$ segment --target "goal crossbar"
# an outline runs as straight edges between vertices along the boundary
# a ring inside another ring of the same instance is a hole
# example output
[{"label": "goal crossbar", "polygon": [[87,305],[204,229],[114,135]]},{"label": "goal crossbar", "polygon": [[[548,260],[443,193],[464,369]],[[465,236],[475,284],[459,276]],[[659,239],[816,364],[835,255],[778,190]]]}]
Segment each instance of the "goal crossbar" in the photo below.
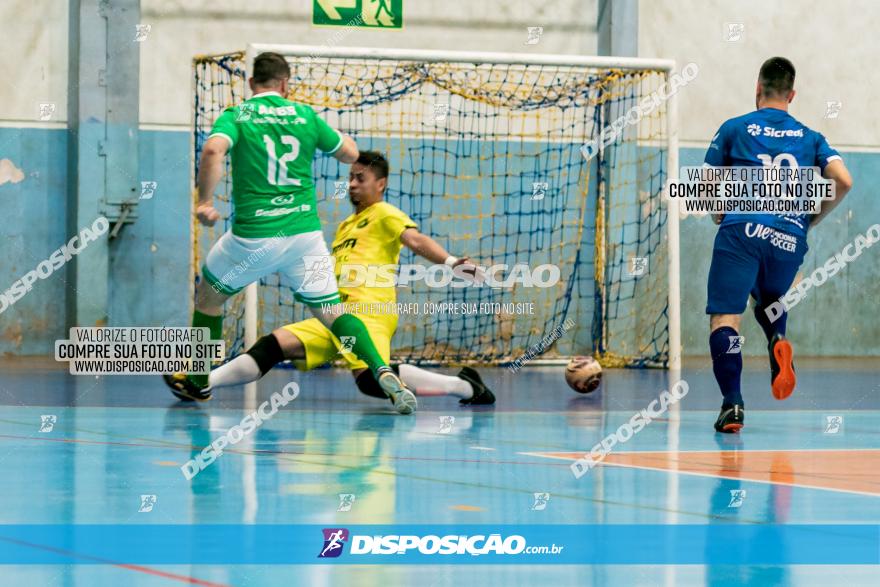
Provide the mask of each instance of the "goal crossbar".
[{"label": "goal crossbar", "polygon": [[270,44],[248,44],[247,55],[251,57],[263,52],[273,52],[290,56],[308,56],[319,58],[384,59],[406,61],[431,62],[507,64],[590,67],[629,70],[641,70],[648,69],[669,72],[674,71],[675,60],[596,56],[583,56],[559,54],[542,54],[425,50],[373,48],[367,47],[342,47]]}]

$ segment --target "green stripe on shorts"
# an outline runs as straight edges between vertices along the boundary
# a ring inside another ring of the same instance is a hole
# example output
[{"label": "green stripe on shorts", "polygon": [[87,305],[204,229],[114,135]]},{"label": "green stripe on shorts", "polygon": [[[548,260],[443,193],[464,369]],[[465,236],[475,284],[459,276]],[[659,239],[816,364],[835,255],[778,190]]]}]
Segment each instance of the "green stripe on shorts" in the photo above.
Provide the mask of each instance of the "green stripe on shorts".
[{"label": "green stripe on shorts", "polygon": [[205,280],[212,288],[215,292],[222,293],[228,296],[232,296],[239,292],[244,288],[235,289],[231,288],[224,284],[209,271],[205,264],[202,268],[202,275]]},{"label": "green stripe on shorts", "polygon": [[311,307],[320,307],[326,304],[342,303],[338,293],[331,294],[316,298],[306,298],[298,293],[294,293],[294,299]]}]

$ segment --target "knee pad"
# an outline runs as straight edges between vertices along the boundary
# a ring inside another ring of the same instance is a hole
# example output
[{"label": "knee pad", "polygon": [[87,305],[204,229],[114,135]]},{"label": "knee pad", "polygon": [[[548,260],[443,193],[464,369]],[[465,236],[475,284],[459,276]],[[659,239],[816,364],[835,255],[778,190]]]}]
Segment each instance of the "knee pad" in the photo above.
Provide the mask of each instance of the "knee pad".
[{"label": "knee pad", "polygon": [[278,363],[284,360],[283,352],[278,341],[272,333],[259,339],[251,348],[246,351],[256,362],[260,370],[263,376]]}]

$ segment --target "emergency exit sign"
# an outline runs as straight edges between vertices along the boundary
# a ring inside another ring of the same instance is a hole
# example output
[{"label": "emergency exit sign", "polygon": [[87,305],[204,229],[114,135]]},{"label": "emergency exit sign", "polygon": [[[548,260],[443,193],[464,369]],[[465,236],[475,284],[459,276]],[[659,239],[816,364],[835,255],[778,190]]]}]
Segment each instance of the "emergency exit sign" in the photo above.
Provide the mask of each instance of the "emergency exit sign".
[{"label": "emergency exit sign", "polygon": [[402,8],[403,0],[313,0],[313,25],[323,26],[400,29],[403,25]]}]

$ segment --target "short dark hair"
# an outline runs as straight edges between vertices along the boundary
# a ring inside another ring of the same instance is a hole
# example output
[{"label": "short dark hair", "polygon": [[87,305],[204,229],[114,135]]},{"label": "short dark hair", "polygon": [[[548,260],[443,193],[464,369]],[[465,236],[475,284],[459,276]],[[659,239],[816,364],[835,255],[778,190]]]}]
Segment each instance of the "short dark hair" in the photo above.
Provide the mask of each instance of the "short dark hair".
[{"label": "short dark hair", "polygon": [[759,82],[762,87],[762,95],[765,97],[785,97],[794,88],[795,73],[795,69],[791,61],[783,57],[772,57],[764,62],[759,73]]},{"label": "short dark hair", "polygon": [[262,85],[276,80],[278,81],[287,80],[290,76],[290,67],[284,57],[279,54],[271,52],[265,52],[258,55],[254,61],[253,78],[255,84]]},{"label": "short dark hair", "polygon": [[360,151],[357,161],[360,164],[370,168],[378,179],[388,178],[389,173],[389,163],[381,152],[375,151]]}]

